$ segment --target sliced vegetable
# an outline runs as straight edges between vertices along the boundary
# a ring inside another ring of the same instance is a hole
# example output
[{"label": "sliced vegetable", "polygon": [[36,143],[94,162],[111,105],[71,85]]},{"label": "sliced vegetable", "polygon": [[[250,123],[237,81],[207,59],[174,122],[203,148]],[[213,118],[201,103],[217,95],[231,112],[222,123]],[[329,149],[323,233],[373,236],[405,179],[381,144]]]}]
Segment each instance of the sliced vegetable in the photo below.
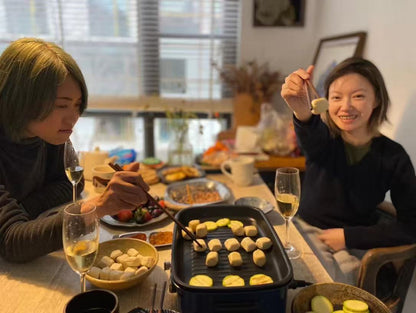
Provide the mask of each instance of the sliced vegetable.
[{"label": "sliced vegetable", "polygon": [[231,225],[241,225],[239,226],[244,227],[244,225],[241,221],[237,220],[230,220],[230,221],[227,226],[230,228],[231,228]]},{"label": "sliced vegetable", "polygon": [[206,287],[210,287],[213,286],[213,282],[212,278],[206,275],[196,275],[190,278],[189,285],[194,286]]},{"label": "sliced vegetable", "polygon": [[311,301],[311,307],[313,312],[318,313],[333,313],[333,306],[329,299],[324,296],[320,295],[316,295],[318,296],[314,296]]},{"label": "sliced vegetable", "polygon": [[216,222],[210,221],[205,221],[207,222],[203,222],[206,224],[208,232],[209,231],[213,231],[217,229],[218,228],[218,224],[217,226]]},{"label": "sliced vegetable", "polygon": [[365,301],[357,300],[347,300],[343,302],[343,309],[345,312],[345,308],[346,309],[354,313],[364,313],[368,311],[369,309],[367,303],[363,302]]},{"label": "sliced vegetable", "polygon": [[217,219],[216,223],[219,227],[223,227],[228,225],[230,223],[230,219],[228,218],[222,218],[218,220]]},{"label": "sliced vegetable", "polygon": [[251,275],[249,282],[250,285],[258,285],[269,284],[273,283],[273,279],[269,276],[264,274],[256,274],[252,276]]},{"label": "sliced vegetable", "polygon": [[244,279],[241,277],[237,275],[228,275],[226,276],[225,276],[222,282],[223,286],[226,287],[233,287],[244,286],[245,284]]}]

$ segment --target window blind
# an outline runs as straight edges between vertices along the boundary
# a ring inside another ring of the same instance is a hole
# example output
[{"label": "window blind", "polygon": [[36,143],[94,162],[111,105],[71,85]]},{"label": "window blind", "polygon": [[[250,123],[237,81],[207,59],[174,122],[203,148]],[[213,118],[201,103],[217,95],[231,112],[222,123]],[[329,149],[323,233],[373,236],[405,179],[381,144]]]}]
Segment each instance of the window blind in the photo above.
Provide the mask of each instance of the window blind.
[{"label": "window blind", "polygon": [[221,84],[218,73],[211,65],[215,61],[219,66],[236,63],[237,53],[240,4],[240,0],[0,0],[0,52],[16,38],[32,36],[55,42],[60,45],[76,59],[85,76],[91,96],[133,97],[159,95],[163,97],[191,99],[219,99],[230,94]]}]

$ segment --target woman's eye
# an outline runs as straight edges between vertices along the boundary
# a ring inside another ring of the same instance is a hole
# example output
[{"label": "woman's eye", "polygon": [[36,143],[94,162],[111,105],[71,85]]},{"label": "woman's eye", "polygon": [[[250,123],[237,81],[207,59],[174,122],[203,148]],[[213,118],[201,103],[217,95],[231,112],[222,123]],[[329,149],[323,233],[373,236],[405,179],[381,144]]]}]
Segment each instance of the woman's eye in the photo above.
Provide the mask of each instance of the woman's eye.
[{"label": "woman's eye", "polygon": [[358,99],[364,98],[364,95],[362,94],[361,94],[354,95],[354,98],[360,98]]}]

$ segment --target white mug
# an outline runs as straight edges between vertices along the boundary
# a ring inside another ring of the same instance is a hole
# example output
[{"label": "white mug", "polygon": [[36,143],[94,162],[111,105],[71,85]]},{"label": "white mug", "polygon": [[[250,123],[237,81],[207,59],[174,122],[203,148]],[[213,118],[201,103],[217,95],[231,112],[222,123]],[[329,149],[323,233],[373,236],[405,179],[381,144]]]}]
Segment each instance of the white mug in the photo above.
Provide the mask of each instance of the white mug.
[{"label": "white mug", "polygon": [[90,151],[83,151],[79,153],[81,154],[80,161],[81,165],[84,169],[84,178],[87,180],[92,180],[93,175],[92,171],[95,166],[106,164],[105,162],[109,157],[109,156],[108,152],[104,151],[100,151],[98,147],[93,151],[89,152]]},{"label": "white mug", "polygon": [[[248,186],[252,184],[254,173],[254,158],[250,157],[243,156],[239,156],[239,157],[232,159],[226,161],[221,164],[221,169],[222,173],[232,179],[235,184],[239,186]],[[230,169],[231,171],[227,170]]]},{"label": "white mug", "polygon": [[101,165],[93,167],[92,172],[92,180],[95,192],[100,193],[104,192],[105,189],[108,183],[111,179],[115,172],[110,166],[106,165]]}]

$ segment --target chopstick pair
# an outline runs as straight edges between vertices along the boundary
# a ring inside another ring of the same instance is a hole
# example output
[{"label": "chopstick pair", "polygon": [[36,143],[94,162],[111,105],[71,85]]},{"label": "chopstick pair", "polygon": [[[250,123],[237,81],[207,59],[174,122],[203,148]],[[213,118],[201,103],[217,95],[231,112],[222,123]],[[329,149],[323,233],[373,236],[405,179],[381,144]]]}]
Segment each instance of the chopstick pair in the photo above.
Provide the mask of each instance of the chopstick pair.
[{"label": "chopstick pair", "polygon": [[[178,220],[165,208],[160,205],[149,193],[142,188],[143,191],[146,195],[149,204],[153,206],[155,206],[159,208],[165,212],[171,220],[172,220],[190,237],[198,246],[202,248],[202,246],[198,241],[195,235],[190,231]],[[116,171],[123,171],[123,170],[120,165],[111,163],[107,164]]]},{"label": "chopstick pair", "polygon": [[[160,303],[159,308],[156,312],[158,313],[162,313],[163,311],[163,307],[164,299],[166,288],[167,282],[165,281],[163,285],[163,289],[162,290]],[[152,297],[152,302],[151,309],[149,313],[154,313],[154,309],[156,296],[157,288],[157,283],[155,283],[154,286]]]}]

